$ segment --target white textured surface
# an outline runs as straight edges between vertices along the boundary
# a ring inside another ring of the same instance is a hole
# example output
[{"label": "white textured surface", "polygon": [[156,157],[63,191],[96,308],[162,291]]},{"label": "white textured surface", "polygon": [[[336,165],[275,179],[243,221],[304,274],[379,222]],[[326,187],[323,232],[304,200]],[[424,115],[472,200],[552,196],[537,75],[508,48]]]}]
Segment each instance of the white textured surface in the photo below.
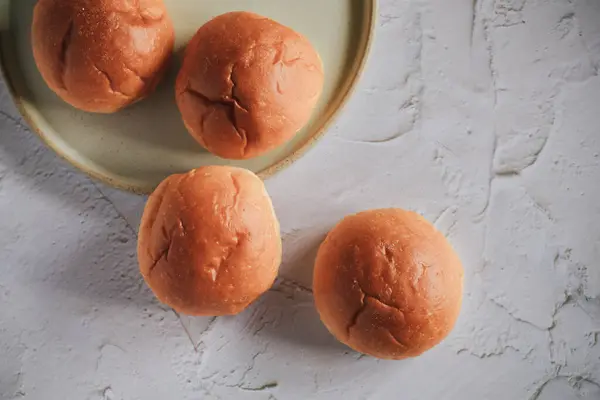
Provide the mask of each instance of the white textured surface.
[{"label": "white textured surface", "polygon": [[[381,0],[377,37],[365,77],[345,113],[321,143],[300,161],[268,182],[282,225],[285,241],[284,277],[300,284],[281,283],[243,314],[234,318],[184,318],[157,304],[139,276],[135,255],[135,232],[145,199],[111,190],[73,170],[43,146],[21,122],[3,86],[0,93],[0,399],[75,399],[106,400],[155,399],[528,399],[551,400],[600,399],[600,60],[600,0]],[[451,238],[466,265],[465,305],[455,331],[444,343],[420,358],[399,362],[384,362],[360,356],[335,342],[320,323],[307,290],[315,250],[326,231],[346,213],[382,206],[400,206],[421,212]]]}]

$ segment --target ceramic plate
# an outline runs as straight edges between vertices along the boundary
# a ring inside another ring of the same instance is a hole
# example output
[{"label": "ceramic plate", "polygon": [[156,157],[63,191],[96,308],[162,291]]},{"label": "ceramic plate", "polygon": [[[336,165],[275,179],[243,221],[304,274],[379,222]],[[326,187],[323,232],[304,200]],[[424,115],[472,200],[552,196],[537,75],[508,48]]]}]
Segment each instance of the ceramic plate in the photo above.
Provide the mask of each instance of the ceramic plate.
[{"label": "ceramic plate", "polygon": [[[375,0],[304,0],[300,1],[258,0],[165,0],[176,29],[176,56],[168,76],[155,93],[147,99],[113,115],[100,115],[81,112],[64,103],[46,86],[34,63],[30,41],[30,32],[33,8],[37,0],[0,0],[0,51],[5,78],[11,88],[16,104],[30,125],[52,149],[74,165],[94,177],[116,187],[140,193],[149,193],[168,175],[192,169],[203,165],[228,164],[244,167],[254,171],[264,178],[293,162],[318,138],[349,96],[366,58],[375,22]],[[230,161],[217,158],[204,150],[189,136],[182,122],[174,100],[174,82],[180,63],[181,51],[199,27],[215,15],[234,10],[248,10],[267,16],[295,29],[309,38],[320,54],[325,66],[326,82],[323,95],[311,121],[291,142],[259,158],[243,161]]]}]

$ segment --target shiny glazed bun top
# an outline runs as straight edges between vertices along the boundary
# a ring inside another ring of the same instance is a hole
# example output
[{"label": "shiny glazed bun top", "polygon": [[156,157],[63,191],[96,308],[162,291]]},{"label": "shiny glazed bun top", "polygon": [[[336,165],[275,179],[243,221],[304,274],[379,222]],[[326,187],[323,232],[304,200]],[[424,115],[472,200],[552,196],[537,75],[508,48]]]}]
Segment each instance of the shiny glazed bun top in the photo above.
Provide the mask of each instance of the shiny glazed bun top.
[{"label": "shiny glazed bun top", "polygon": [[65,101],[75,107],[89,112],[112,113],[146,96],[153,91],[165,72],[174,45],[174,30],[162,0],[39,0],[35,7],[32,28],[32,44],[35,61],[42,76],[50,88]]}]

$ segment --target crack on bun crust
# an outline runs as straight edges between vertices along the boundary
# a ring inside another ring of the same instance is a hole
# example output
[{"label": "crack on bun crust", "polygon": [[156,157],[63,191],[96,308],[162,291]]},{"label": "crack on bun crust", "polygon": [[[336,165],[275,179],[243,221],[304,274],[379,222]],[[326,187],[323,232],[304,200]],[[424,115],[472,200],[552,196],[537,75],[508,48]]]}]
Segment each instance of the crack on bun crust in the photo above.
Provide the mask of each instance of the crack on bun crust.
[{"label": "crack on bun crust", "polygon": [[[365,295],[363,302],[363,305],[357,314],[353,325],[349,326],[348,331],[348,340],[351,341],[351,329],[356,327],[357,322],[360,316],[366,309],[370,307],[374,308],[375,305],[386,308],[392,309],[392,312],[397,313],[401,317],[400,319],[404,320],[404,314],[401,310],[394,306],[385,303],[373,296]],[[384,329],[390,336],[393,341],[401,348],[404,350],[410,349],[410,346],[406,345],[392,329]]]},{"label": "crack on bun crust", "polygon": [[230,176],[235,192],[234,193],[234,203],[232,207],[235,211],[236,210],[238,206],[240,193],[241,191],[241,187],[239,182],[233,173]]},{"label": "crack on bun crust", "polygon": [[361,305],[353,315],[347,328],[347,340],[349,340],[351,335],[351,330],[357,323],[358,319],[360,315],[365,309],[367,305],[365,301],[366,297],[365,293],[361,289],[361,297],[360,301]]},{"label": "crack on bun crust", "polygon": [[[381,306],[394,310],[394,312],[399,313],[404,319],[404,314],[402,310],[396,306],[383,302],[378,296],[367,294],[358,284],[358,288],[360,292],[361,298],[360,300],[361,304],[360,308],[356,311],[347,327],[348,339],[349,341],[351,336],[351,331],[357,324],[360,317],[371,304],[373,301]],[[395,337],[393,338],[397,341],[401,343],[401,341],[396,338],[390,330],[390,334]],[[408,346],[402,345],[406,348]]]},{"label": "crack on bun crust", "polygon": [[207,108],[217,106],[222,106],[226,112],[227,118],[231,121],[233,126],[237,131],[238,127],[237,122],[235,116],[234,108],[236,104],[235,100],[226,98],[212,99],[207,96],[201,92],[191,87],[187,87],[184,92],[196,97],[206,104]]},{"label": "crack on bun crust", "polygon": [[[238,113],[242,112],[250,115],[250,109],[244,105],[240,98],[236,93],[237,83],[235,75],[236,64],[232,64],[229,71],[228,80],[230,88],[229,92],[217,98],[212,98],[197,89],[193,88],[189,82],[185,85],[185,89],[178,94],[182,95],[189,94],[197,98],[208,110],[201,113],[200,131],[207,129],[205,126],[206,118],[213,114],[216,108],[221,108],[225,113],[225,115],[242,144],[240,150],[242,158],[246,153],[249,141],[247,131],[242,127],[238,117]],[[204,147],[209,147],[204,139],[202,134],[195,136]]]},{"label": "crack on bun crust", "polygon": [[164,260],[168,262],[168,254],[169,248],[167,247],[159,256],[148,269],[148,270],[147,274],[149,278],[152,274],[152,273],[160,261],[164,259]]},{"label": "crack on bun crust", "polygon": [[393,252],[390,248],[389,246],[384,244],[383,247],[383,253],[385,258],[392,268],[395,268],[395,265]]},{"label": "crack on bun crust", "polygon": [[148,78],[143,76],[138,72],[132,68],[124,64],[122,68],[126,71],[127,71],[133,76],[140,80],[143,84],[150,85],[152,84],[152,78]]},{"label": "crack on bun crust", "polygon": [[236,78],[234,78],[235,74],[236,64],[232,64],[231,71],[229,76],[229,80],[231,83],[231,92],[229,96],[230,100],[235,104],[241,109],[247,113],[250,113],[249,108],[244,106],[240,98],[236,95],[236,91],[237,85]]},{"label": "crack on bun crust", "polygon": [[130,97],[116,88],[113,80],[107,72],[101,69],[95,64],[93,64],[92,67],[107,81],[110,91],[115,94],[128,98]]},{"label": "crack on bun crust", "polygon": [[[245,130],[239,126],[236,114],[236,107],[247,112],[247,110],[241,107],[238,101],[232,97],[225,97],[216,99],[212,99],[199,91],[189,86],[182,93],[191,95],[204,104],[204,106],[207,110],[201,114],[201,121],[200,126],[205,129],[206,118],[211,115],[217,110],[220,109],[224,111],[226,117],[230,122],[233,129],[236,135],[242,142],[241,152],[242,156],[245,154],[248,143],[248,138]],[[202,145],[210,150],[209,146],[203,138],[203,135],[199,135],[197,138]]]},{"label": "crack on bun crust", "polygon": [[75,24],[72,19],[69,24],[66,32],[61,42],[59,57],[59,61],[61,66],[60,79],[59,83],[62,88],[66,90],[65,78],[65,74],[68,68],[67,61],[67,57],[69,48],[72,40]]},{"label": "crack on bun crust", "polygon": [[[163,181],[157,188],[149,199],[146,205],[144,218],[143,222],[147,231],[153,231],[155,223],[164,203],[165,193],[170,186],[172,181]],[[155,268],[163,255],[164,251],[169,249],[159,250],[158,255],[154,256],[152,253],[153,248],[140,246],[138,241],[138,258],[148,260],[149,266],[147,269],[142,268],[141,272],[143,276],[149,275]]]},{"label": "crack on bun crust", "polygon": [[230,98],[233,102],[234,105],[231,114],[232,123],[235,129],[243,143],[241,151],[242,156],[245,156],[247,150],[248,142],[248,136],[246,130],[240,127],[238,122],[237,115],[235,108],[236,106],[248,114],[250,114],[249,108],[244,106],[243,105],[241,99],[236,95],[236,91],[237,83],[234,77],[235,69],[237,64],[233,64],[231,68],[229,79],[231,83],[231,91]]},{"label": "crack on bun crust", "polygon": [[393,341],[395,341],[398,347],[399,347],[406,350],[410,349],[410,347],[402,342],[391,330],[388,330],[388,332]]}]

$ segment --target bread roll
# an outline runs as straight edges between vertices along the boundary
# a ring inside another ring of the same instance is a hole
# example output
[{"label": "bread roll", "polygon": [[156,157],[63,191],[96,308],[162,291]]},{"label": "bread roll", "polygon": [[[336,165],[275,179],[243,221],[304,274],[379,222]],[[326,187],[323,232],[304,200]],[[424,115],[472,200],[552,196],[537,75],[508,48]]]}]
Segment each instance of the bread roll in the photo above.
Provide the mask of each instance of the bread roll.
[{"label": "bread roll", "polygon": [[50,88],[62,99],[76,108],[89,112],[112,113],[150,94],[155,88],[164,74],[174,45],[174,30],[162,0],[39,0],[35,7],[32,28],[32,42],[34,58],[42,76]]},{"label": "bread roll", "polygon": [[337,339],[359,352],[385,359],[400,359],[417,356],[438,344],[451,331],[459,314],[462,299],[463,271],[460,260],[442,234],[423,218],[414,213],[398,209],[383,209],[367,211],[347,217],[330,232],[318,251],[314,274],[314,298],[322,321]]},{"label": "bread roll", "polygon": [[248,12],[231,12],[214,18],[199,29],[187,47],[183,64],[176,83],[176,99],[184,121],[192,136],[209,151],[221,157],[231,159],[246,159],[258,156],[290,140],[308,121],[322,90],[324,79],[323,68],[319,56],[308,40],[297,32],[274,21]]},{"label": "bread roll", "polygon": [[141,272],[145,280],[159,300],[179,312],[191,315],[227,315],[239,313],[260,295],[271,287],[277,274],[282,254],[279,226],[270,198],[261,180],[251,172],[240,168],[214,166],[197,169],[183,175],[173,175],[162,182],[148,200],[140,226],[138,244],[138,255]]}]

